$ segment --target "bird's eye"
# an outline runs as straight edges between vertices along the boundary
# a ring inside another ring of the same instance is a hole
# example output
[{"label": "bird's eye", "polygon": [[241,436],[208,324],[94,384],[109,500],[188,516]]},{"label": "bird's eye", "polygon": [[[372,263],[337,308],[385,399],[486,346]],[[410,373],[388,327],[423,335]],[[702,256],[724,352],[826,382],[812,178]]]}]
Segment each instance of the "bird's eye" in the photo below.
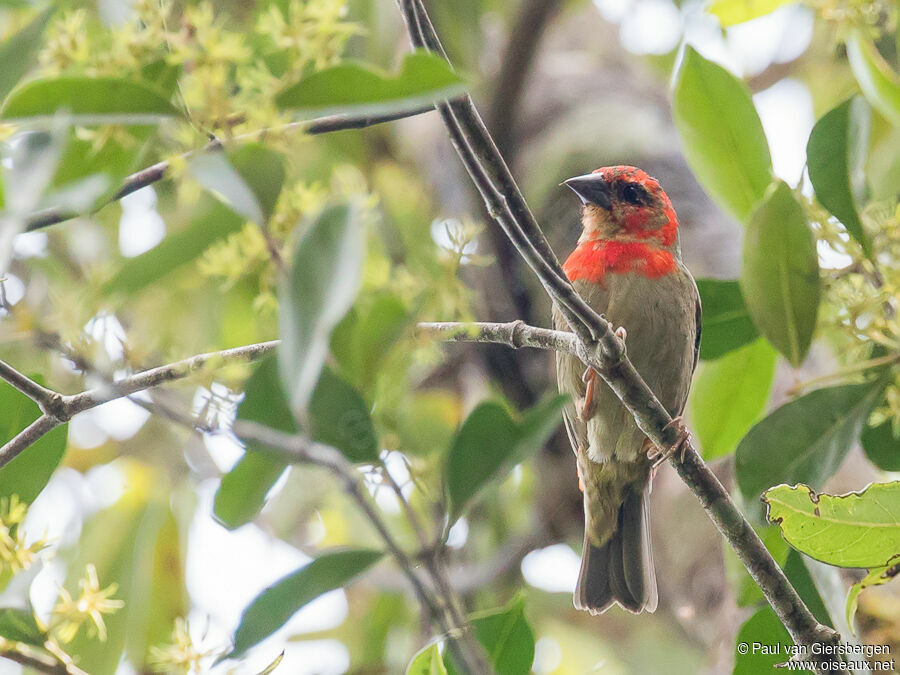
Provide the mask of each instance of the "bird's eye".
[{"label": "bird's eye", "polygon": [[622,193],[624,200],[632,204],[638,205],[642,203],[641,196],[641,191],[636,185],[628,184],[623,189]]}]

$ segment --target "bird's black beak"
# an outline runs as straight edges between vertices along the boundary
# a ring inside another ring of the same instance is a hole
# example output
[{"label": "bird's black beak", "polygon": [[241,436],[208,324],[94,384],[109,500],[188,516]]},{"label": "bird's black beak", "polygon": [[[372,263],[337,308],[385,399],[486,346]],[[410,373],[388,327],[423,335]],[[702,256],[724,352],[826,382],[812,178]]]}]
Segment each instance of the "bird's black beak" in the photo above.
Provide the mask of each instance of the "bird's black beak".
[{"label": "bird's black beak", "polygon": [[583,204],[593,204],[601,207],[605,209],[610,209],[611,205],[611,186],[603,177],[601,173],[593,173],[571,178],[563,182],[581,199]]}]

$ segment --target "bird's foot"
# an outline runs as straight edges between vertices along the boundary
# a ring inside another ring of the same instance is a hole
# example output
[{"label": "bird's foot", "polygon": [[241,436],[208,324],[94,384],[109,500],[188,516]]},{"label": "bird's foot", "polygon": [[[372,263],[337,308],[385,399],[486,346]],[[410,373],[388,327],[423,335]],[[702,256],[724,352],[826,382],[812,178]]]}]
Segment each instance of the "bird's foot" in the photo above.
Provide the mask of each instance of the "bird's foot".
[{"label": "bird's foot", "polygon": [[678,433],[676,441],[672,445],[665,449],[661,449],[656,446],[651,444],[647,454],[648,458],[653,462],[652,467],[654,471],[662,464],[666,461],[677,455],[680,461],[684,461],[686,451],[691,439],[691,435],[684,423],[683,417],[679,415],[672,419],[663,429],[676,428]]},{"label": "bird's foot", "polygon": [[619,326],[614,332],[615,336],[625,342],[627,337],[627,331],[623,326]]},{"label": "bird's foot", "polygon": [[586,385],[585,397],[576,403],[576,411],[580,420],[585,423],[592,418],[596,410],[595,392],[597,373],[593,368],[589,367],[585,369],[581,379]]}]

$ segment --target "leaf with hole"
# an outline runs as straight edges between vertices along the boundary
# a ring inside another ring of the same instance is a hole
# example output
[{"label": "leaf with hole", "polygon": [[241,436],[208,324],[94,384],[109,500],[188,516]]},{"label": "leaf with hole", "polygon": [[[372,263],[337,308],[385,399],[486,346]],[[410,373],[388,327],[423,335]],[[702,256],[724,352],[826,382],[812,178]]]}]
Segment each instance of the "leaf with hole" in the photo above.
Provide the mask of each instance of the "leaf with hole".
[{"label": "leaf with hole", "polygon": [[687,46],[675,76],[673,92],[673,116],[687,162],[697,178],[715,202],[742,222],[746,221],[756,203],[762,199],[772,179],[771,159],[764,131],[747,86],[727,70],[703,57],[692,46]]},{"label": "leaf with hole", "polygon": [[900,482],[871,484],[861,492],[842,495],[817,494],[806,485],[781,485],[767,490],[764,496],[769,521],[779,526],[785,539],[796,549],[815,559],[828,564],[841,567],[868,568],[883,567],[891,563],[900,553]]},{"label": "leaf with hole", "polygon": [[865,163],[867,154],[871,121],[871,111],[866,101],[858,96],[844,102],[824,115],[815,125],[810,135],[807,147],[807,161],[809,177],[820,203],[842,222],[849,233],[861,246],[866,256],[873,257],[871,243],[860,219],[858,205],[865,194]]},{"label": "leaf with hole", "polygon": [[815,241],[804,211],[786,184],[780,181],[771,188],[766,198],[754,212],[747,227],[744,242],[740,285],[747,308],[759,332],[794,365],[798,367],[805,357],[811,344],[816,323],[820,298],[819,267]]}]

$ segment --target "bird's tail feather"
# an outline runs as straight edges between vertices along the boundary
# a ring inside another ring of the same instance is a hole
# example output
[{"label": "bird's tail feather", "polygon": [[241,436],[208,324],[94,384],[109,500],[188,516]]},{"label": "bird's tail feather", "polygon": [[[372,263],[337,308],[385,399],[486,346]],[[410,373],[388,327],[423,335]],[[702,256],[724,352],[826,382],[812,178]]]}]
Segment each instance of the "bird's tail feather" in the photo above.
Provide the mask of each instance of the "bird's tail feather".
[{"label": "bird's tail feather", "polygon": [[594,546],[586,534],[579,576],[574,597],[575,607],[594,614],[600,614],[616,603],[629,612],[655,611],[658,599],[656,578],[653,564],[649,528],[648,487],[641,493],[629,490],[619,511],[617,530],[603,546]]}]

